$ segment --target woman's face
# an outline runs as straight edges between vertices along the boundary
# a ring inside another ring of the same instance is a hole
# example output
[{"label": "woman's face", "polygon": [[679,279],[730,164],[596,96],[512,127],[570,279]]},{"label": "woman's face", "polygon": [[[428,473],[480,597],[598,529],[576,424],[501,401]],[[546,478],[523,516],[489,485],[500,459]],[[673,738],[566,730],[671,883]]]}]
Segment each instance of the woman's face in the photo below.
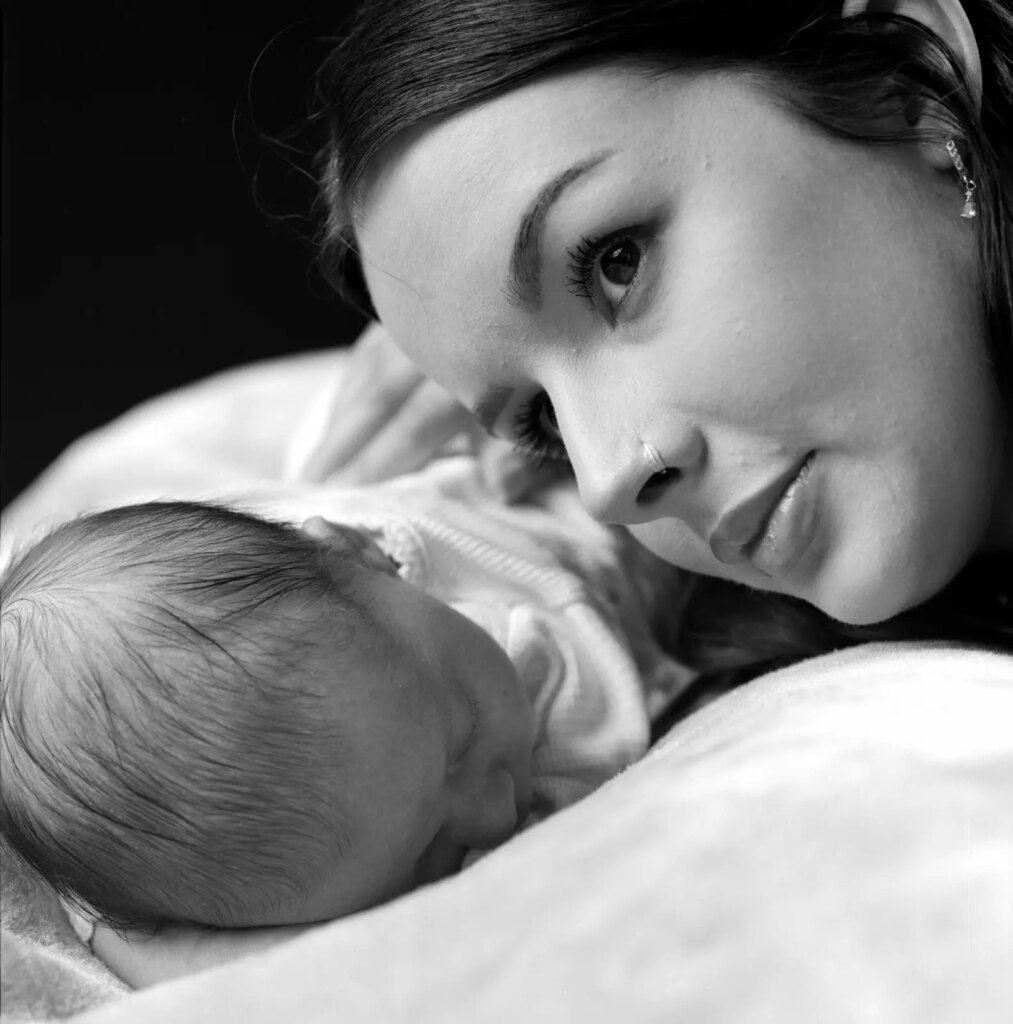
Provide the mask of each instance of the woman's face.
[{"label": "woman's face", "polygon": [[569,457],[586,507],[601,520],[628,525],[646,546],[678,566],[801,597],[845,622],[879,621],[931,596],[979,549],[1012,544],[1008,466],[1002,467],[1003,413],[985,352],[973,272],[973,223],[961,219],[962,194],[952,174],[943,173],[915,147],[869,148],[827,138],[790,115],[742,75],[663,76],[599,69],[542,80],[399,141],[382,154],[360,207],[359,240],[370,290],[384,325],[419,366],[477,412],[490,431],[542,452]]}]

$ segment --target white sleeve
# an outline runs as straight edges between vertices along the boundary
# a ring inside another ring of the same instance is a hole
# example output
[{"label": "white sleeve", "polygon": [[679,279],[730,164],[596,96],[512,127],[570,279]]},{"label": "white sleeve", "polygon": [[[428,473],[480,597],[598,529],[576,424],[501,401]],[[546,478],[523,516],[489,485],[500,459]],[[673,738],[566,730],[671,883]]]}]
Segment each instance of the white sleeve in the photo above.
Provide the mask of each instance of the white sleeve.
[{"label": "white sleeve", "polygon": [[642,682],[631,654],[590,606],[575,603],[562,609],[548,609],[527,605],[516,606],[509,615],[505,647],[523,682],[535,712],[536,732],[533,771],[536,795],[536,811],[547,814],[578,801],[645,754],[649,740],[649,715]]}]

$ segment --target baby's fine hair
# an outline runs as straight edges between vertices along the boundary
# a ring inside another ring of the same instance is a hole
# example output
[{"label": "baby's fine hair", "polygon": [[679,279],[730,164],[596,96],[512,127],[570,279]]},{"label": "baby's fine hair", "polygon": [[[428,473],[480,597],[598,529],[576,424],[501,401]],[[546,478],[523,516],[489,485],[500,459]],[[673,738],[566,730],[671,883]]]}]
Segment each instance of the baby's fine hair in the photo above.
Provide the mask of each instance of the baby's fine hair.
[{"label": "baby's fine hair", "polygon": [[342,736],[321,734],[320,700],[332,684],[334,644],[323,650],[312,627],[328,614],[340,650],[364,621],[350,588],[335,580],[317,543],[291,527],[209,504],[166,502],[130,506],[83,516],[56,529],[15,560],[2,582],[2,663],[0,667],[0,825],[5,845],[68,899],[115,926],[153,930],[169,922],[228,927],[254,923],[298,895],[338,858],[347,839],[332,823],[342,820],[319,781],[341,768]]}]

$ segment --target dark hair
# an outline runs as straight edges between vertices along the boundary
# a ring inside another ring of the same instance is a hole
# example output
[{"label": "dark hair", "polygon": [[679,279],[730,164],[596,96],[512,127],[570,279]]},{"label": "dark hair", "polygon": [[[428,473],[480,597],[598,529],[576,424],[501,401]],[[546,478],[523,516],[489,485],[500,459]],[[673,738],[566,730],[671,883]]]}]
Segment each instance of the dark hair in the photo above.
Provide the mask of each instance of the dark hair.
[{"label": "dark hair", "polygon": [[316,785],[341,767],[342,736],[321,735],[320,697],[330,682],[313,674],[317,655],[304,607],[319,615],[341,607],[348,632],[355,628],[354,604],[322,564],[319,546],[298,531],[233,510],[195,503],[150,503],[88,515],[58,528],[16,560],[2,582],[3,661],[0,676],[0,829],[5,844],[65,897],[117,926],[154,930],[168,921],[227,927],[256,923],[265,911],[300,893],[338,859],[346,839],[335,826],[341,810],[329,807],[331,789]]},{"label": "dark hair", "polygon": [[[980,114],[952,52],[938,37],[908,17],[877,13],[842,18],[840,0],[372,0],[364,3],[317,76],[318,119],[328,127],[329,140],[318,157],[323,223],[320,238],[322,268],[338,291],[374,315],[356,254],[352,211],[370,167],[386,145],[408,129],[438,120],[551,73],[619,63],[649,71],[734,68],[751,73],[787,108],[829,134],[867,144],[888,145],[941,136],[941,129],[911,127],[899,113],[931,99],[948,119],[947,132],[959,138],[977,185],[979,258],[984,320],[996,382],[1013,421],[1013,12],[1003,0],[962,0],[982,54],[983,96]],[[1009,604],[1013,557],[998,555],[975,558],[953,583],[926,605],[877,627],[847,627],[804,603],[717,580],[700,580],[683,636],[687,652],[703,670],[731,670],[735,663],[750,673],[864,639],[940,637],[1013,649],[1013,616]]]}]

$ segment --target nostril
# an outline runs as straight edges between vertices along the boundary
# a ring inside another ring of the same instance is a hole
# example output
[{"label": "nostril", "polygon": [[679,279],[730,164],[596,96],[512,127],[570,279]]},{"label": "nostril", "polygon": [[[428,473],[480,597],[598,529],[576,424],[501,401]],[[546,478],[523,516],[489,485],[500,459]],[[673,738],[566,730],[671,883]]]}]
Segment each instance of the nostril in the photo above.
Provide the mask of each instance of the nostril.
[{"label": "nostril", "polygon": [[637,505],[647,505],[656,501],[662,496],[669,485],[678,481],[681,475],[680,471],[675,468],[668,467],[655,473],[645,482],[637,497]]}]

